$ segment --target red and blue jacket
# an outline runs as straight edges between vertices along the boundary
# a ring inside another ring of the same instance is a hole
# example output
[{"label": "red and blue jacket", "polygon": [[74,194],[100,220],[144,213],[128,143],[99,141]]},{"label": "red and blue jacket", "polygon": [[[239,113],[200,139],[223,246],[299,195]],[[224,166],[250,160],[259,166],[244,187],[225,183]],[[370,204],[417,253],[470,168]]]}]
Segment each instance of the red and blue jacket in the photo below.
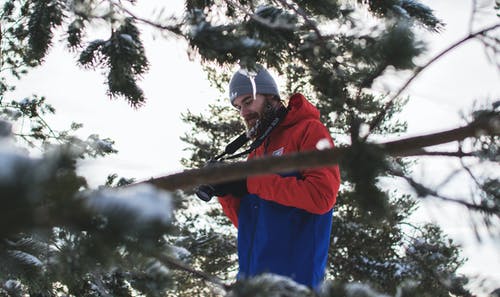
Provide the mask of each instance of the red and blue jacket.
[{"label": "red and blue jacket", "polygon": [[[281,173],[247,177],[247,187],[249,194],[241,198],[230,196],[219,197],[219,201],[225,213],[238,229],[238,253],[239,269],[238,278],[250,277],[263,273],[273,273],[289,277],[295,281],[316,289],[323,279],[327,261],[333,211],[340,182],[340,176],[338,166],[308,169],[299,172]],[[333,142],[327,128],[319,120],[319,111],[302,94],[295,94],[289,100],[288,113],[280,124],[273,130],[264,143],[249,155],[249,159],[268,156],[316,150],[319,141],[328,141],[333,148]]]}]

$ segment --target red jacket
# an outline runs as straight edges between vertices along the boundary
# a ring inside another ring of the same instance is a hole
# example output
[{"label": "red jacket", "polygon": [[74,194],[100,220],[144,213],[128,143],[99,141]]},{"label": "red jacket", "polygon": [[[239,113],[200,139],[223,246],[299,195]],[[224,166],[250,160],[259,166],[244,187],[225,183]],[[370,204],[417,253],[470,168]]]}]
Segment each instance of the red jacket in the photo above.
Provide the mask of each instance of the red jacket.
[{"label": "red jacket", "polygon": [[[277,174],[272,174],[247,177],[247,186],[249,193],[256,194],[263,199],[272,201],[287,206],[295,207],[316,214],[323,214],[330,210],[336,201],[337,192],[340,184],[340,175],[338,166],[309,169],[301,172],[301,180],[294,177],[283,177]],[[301,94],[294,94],[289,101],[289,112],[281,124],[275,128],[264,143],[249,155],[248,159],[269,155],[279,155],[296,152],[315,150],[319,140],[327,139],[333,147],[333,142],[327,129],[319,120],[319,111]],[[225,213],[237,228],[238,226],[238,213],[240,201],[230,196],[218,197]],[[297,200],[296,197],[303,197]]]}]

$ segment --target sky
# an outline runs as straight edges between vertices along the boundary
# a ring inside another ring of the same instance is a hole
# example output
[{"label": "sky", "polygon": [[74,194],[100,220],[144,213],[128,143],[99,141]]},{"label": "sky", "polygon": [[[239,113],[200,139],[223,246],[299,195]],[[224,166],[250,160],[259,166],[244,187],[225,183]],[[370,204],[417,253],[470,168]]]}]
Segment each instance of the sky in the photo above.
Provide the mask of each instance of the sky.
[{"label": "sky", "polygon": [[[207,105],[220,96],[209,84],[199,62],[189,60],[184,41],[168,39],[143,31],[143,39],[151,67],[140,83],[148,100],[143,108],[133,109],[122,99],[110,100],[106,95],[105,76],[99,71],[82,70],[76,66],[76,55],[68,52],[60,43],[55,44],[42,67],[33,70],[17,84],[17,91],[11,96],[21,99],[32,94],[44,95],[57,111],[56,117],[47,119],[55,128],[64,129],[72,122],[83,123],[82,138],[94,133],[114,140],[119,153],[113,156],[83,163],[80,170],[92,186],[103,184],[108,173],[116,173],[120,176],[136,178],[140,180],[179,172],[183,170],[178,160],[187,155],[179,138],[188,128],[180,119],[180,115],[188,110],[195,112],[205,112]],[[471,41],[454,50],[422,72],[405,93],[412,97],[400,116],[409,122],[407,136],[442,131],[465,123],[460,119],[460,112],[470,110],[473,101],[488,98],[492,100],[500,98],[499,70],[489,63],[479,42]],[[498,242],[476,242],[464,218],[465,212],[453,205],[425,201],[419,213],[421,220],[433,220],[444,226],[446,232],[464,246],[464,254],[470,259],[462,271],[474,274],[487,275],[500,285]],[[422,32],[421,37],[428,42],[429,53],[418,62],[424,62],[467,34],[470,24],[472,1],[441,0],[437,1],[424,0],[447,25],[439,35]],[[446,177],[450,170],[460,165],[454,160],[440,160],[424,158],[415,169],[415,178],[427,184],[436,184]],[[499,21],[492,9],[494,1],[488,1],[490,9],[490,14],[482,14],[472,23],[474,31]],[[465,195],[470,190],[457,179],[442,191],[450,195]],[[374,89],[382,91],[402,83],[400,75],[376,83]],[[146,7],[139,7],[136,12],[146,17],[151,13],[152,1],[137,1],[148,3]],[[169,9],[180,11],[183,1],[169,1]],[[494,170],[499,168],[482,168],[479,170]]]}]

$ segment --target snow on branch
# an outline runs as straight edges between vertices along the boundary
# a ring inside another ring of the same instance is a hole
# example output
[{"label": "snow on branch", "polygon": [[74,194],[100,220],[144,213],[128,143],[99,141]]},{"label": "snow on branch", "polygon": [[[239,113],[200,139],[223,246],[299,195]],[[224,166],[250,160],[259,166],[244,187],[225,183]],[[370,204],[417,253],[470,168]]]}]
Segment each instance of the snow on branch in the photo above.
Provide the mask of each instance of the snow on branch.
[{"label": "snow on branch", "polygon": [[159,222],[166,225],[171,221],[173,209],[172,208],[172,199],[171,194],[157,189],[150,185],[143,184],[125,189],[105,189],[98,191],[91,195],[86,202],[89,207],[98,211],[107,214],[119,212],[123,212],[132,213],[135,220],[142,223],[151,222]]}]

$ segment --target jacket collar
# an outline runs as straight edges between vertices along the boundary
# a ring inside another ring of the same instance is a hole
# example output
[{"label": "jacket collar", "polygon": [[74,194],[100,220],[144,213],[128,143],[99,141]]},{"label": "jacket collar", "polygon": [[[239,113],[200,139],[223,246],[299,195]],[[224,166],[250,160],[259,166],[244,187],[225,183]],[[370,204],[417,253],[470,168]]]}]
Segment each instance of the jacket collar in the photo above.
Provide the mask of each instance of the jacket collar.
[{"label": "jacket collar", "polygon": [[288,126],[293,125],[300,121],[307,119],[315,119],[319,120],[320,116],[319,110],[314,106],[300,93],[295,93],[290,97],[288,105],[288,113],[280,126]]}]

